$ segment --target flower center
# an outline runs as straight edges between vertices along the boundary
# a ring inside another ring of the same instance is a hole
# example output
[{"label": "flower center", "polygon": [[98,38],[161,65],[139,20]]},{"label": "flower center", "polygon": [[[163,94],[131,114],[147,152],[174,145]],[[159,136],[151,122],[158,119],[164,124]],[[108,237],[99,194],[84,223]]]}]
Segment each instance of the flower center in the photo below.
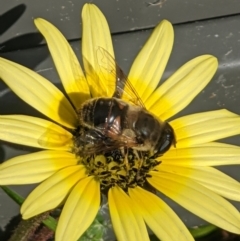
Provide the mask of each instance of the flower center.
[{"label": "flower center", "polygon": [[128,187],[134,187],[138,185],[140,186],[144,186],[147,177],[149,177],[149,171],[153,170],[160,162],[154,159],[150,158],[148,153],[141,153],[141,158],[139,158],[139,153],[132,149],[128,149],[128,154],[123,154],[123,150],[119,149],[112,151],[108,152],[101,155],[90,155],[85,157],[81,159],[81,164],[84,164],[86,166],[89,175],[94,175],[99,181],[101,185],[101,190],[108,190],[111,186],[117,185],[123,189],[127,191]]}]

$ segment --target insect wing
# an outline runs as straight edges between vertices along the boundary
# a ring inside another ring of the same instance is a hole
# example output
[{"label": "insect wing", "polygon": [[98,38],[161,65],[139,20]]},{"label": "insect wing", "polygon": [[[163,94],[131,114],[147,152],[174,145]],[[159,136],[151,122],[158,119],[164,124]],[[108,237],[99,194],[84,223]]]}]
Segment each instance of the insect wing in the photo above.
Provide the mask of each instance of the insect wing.
[{"label": "insect wing", "polygon": [[107,63],[103,62],[101,66],[99,64],[101,57],[101,52],[100,54],[98,50],[93,54],[96,54],[92,57],[94,60],[94,62],[88,60],[87,56],[83,56],[83,58],[85,73],[87,80],[88,84],[92,97],[111,97],[112,95],[111,90],[114,91],[114,87],[115,79],[107,67],[108,65]]},{"label": "insect wing", "polygon": [[[98,62],[100,69],[101,75],[106,84],[106,88],[108,89],[108,95],[106,96],[110,96],[122,99],[127,101],[135,105],[142,106],[140,107],[144,108],[144,105],[141,99],[123,71],[122,70],[118,65],[112,56],[104,49],[100,47],[97,50],[97,56]],[[109,74],[115,77],[113,82],[111,77],[111,81],[109,81]]]},{"label": "insect wing", "polygon": [[69,148],[72,142],[72,134],[65,130],[57,130],[62,127],[60,127],[54,124],[53,124],[46,128],[46,131],[39,137],[38,142],[41,147],[45,149],[63,149],[64,147]]},{"label": "insect wing", "polygon": [[137,145],[136,140],[124,134],[119,133],[115,130],[111,129],[107,130],[98,128],[93,128],[95,129],[83,130],[83,131],[80,135],[76,137],[76,140],[78,144],[78,146],[81,146],[81,154],[84,155],[91,155],[101,153],[105,153],[109,151],[111,151],[124,147],[132,147]]},{"label": "insect wing", "polygon": [[104,87],[105,96],[108,97],[112,97],[115,91],[116,79],[115,75],[116,71],[116,65],[113,57],[110,58],[109,56],[111,56],[106,50],[100,47],[99,46],[96,52],[97,63],[99,68],[98,79],[99,77],[99,84],[103,87]]}]

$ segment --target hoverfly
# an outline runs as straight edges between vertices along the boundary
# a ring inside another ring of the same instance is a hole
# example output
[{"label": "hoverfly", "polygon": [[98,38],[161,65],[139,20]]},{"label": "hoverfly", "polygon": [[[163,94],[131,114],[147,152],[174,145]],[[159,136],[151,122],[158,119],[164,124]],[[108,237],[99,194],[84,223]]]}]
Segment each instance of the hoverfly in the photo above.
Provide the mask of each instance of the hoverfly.
[{"label": "hoverfly", "polygon": [[[102,80],[105,87],[111,89],[112,97],[101,96],[90,99],[84,102],[77,111],[79,125],[76,132],[75,138],[75,142],[78,148],[78,153],[80,156],[98,154],[102,154],[120,149],[127,151],[130,147],[141,159],[142,153],[148,153],[148,156],[156,158],[166,152],[171,146],[176,144],[175,134],[173,129],[169,123],[161,120],[146,110],[143,103],[128,78],[117,64],[112,56],[104,49],[99,47],[96,53],[102,78],[96,83],[100,85]],[[108,82],[109,74],[113,75],[115,78],[114,84]]]}]

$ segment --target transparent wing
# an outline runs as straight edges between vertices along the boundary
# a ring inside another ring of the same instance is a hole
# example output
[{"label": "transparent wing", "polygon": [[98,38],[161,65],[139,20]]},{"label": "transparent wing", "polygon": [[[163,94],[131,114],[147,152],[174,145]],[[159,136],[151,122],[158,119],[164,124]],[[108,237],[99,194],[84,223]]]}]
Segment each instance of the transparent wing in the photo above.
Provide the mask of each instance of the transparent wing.
[{"label": "transparent wing", "polygon": [[70,145],[71,147],[72,141],[72,134],[66,130],[61,127],[56,125],[57,124],[51,124],[41,136],[39,137],[38,142],[41,147],[45,149],[60,149],[64,148],[68,149]]},{"label": "transparent wing", "polygon": [[[118,65],[112,56],[104,49],[100,47],[98,47],[96,57],[97,55],[97,59],[101,74],[101,76],[103,79],[106,84],[107,82],[106,88],[108,89],[108,93],[112,93],[111,96],[125,100],[135,105],[142,106],[140,107],[145,108],[143,103],[141,99],[123,71],[122,70]],[[114,75],[115,79],[114,83],[108,81],[108,76],[109,74]]]},{"label": "transparent wing", "polygon": [[130,137],[120,133],[118,134],[113,130],[107,130],[96,128],[93,129],[85,130],[75,137],[75,141],[79,147],[80,148],[79,150],[82,155],[90,155],[109,152],[110,151],[116,150],[122,147],[128,147],[128,148],[136,146],[137,144],[136,140]]}]

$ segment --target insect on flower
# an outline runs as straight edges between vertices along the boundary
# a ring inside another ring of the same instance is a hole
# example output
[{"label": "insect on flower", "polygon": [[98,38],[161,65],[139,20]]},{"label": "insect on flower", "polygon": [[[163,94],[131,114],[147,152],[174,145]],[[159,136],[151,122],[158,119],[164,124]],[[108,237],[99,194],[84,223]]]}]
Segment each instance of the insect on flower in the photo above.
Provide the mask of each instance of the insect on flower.
[{"label": "insect on flower", "polygon": [[[85,102],[78,111],[79,123],[79,134],[76,141],[83,147],[80,151],[82,155],[89,153],[95,154],[108,151],[112,151],[121,147],[131,148],[136,151],[136,154],[140,156],[147,152],[149,157],[159,156],[168,150],[172,144],[175,145],[176,141],[172,127],[166,122],[160,120],[145,109],[144,105],[124,73],[114,61],[114,59],[103,49],[99,49],[105,58],[112,61],[112,65],[116,64],[116,70],[114,74],[114,68],[112,72],[116,77],[116,87],[114,92],[112,98],[107,97],[103,97],[91,99]],[[121,99],[124,93],[133,104],[127,102]]]},{"label": "insect on flower", "polygon": [[[166,153],[172,145],[176,146],[176,140],[173,128],[168,122],[162,121],[148,111],[146,109],[141,99],[122,70],[115,61],[114,59],[105,49],[98,47],[96,55],[98,60],[99,68],[105,70],[104,63],[108,63],[108,67],[107,71],[102,71],[102,78],[98,78],[98,84],[106,87],[108,92],[113,92],[112,97],[98,97],[92,98],[84,102],[80,108],[76,110],[78,117],[78,126],[73,133],[74,145],[73,152],[78,156],[84,157],[84,163],[88,167],[90,174],[98,172],[102,185],[102,189],[108,188],[116,184],[125,188],[134,183],[134,185],[143,185],[146,172],[153,168],[160,163],[154,159]],[[117,169],[116,173],[119,178],[112,178],[111,170],[109,170],[108,164],[112,163],[112,157],[118,166],[113,166],[110,168]],[[96,163],[96,155],[104,155],[108,159],[107,163],[103,164]],[[104,73],[109,73],[114,76],[116,81],[114,87],[108,80],[108,76]],[[44,148],[49,145],[40,139],[40,143]],[[43,136],[49,136],[50,129]]]},{"label": "insect on flower", "polygon": [[160,198],[156,195],[157,190],[208,222],[234,233],[240,234],[240,220],[239,211],[223,198],[240,201],[239,183],[213,167],[220,165],[239,164],[240,147],[217,142],[217,140],[240,134],[239,116],[226,110],[218,110],[192,114],[171,119],[192,102],[210,81],[217,69],[218,63],[216,57],[209,55],[199,56],[187,62],[158,87],[173,46],[173,27],[166,19],[158,24],[134,61],[127,77],[115,62],[114,52],[109,28],[106,19],[99,9],[94,4],[85,4],[82,11],[83,27],[82,41],[83,71],[73,50],[59,30],[44,19],[36,19],[35,24],[45,38],[65,91],[67,97],[55,86],[42,76],[14,62],[0,58],[0,75],[3,80],[19,97],[51,120],[24,115],[0,115],[0,140],[45,149],[33,153],[14,157],[0,165],[0,185],[8,185],[40,183],[28,196],[21,207],[21,213],[24,220],[60,206],[62,211],[58,221],[55,238],[56,241],[77,241],[89,227],[95,218],[101,206],[101,196],[106,194],[112,225],[118,241],[149,241],[148,228],[152,230],[161,241],[193,241],[192,235],[174,211]]},{"label": "insect on flower", "polygon": [[[115,152],[120,150],[125,163],[125,171],[129,171],[129,165],[137,165],[133,162],[129,164],[128,157],[128,152],[134,154],[138,160],[137,174],[136,178],[139,179],[139,170],[144,162],[150,158],[158,157],[168,150],[171,146],[176,144],[176,141],[173,129],[168,123],[160,120],[146,110],[143,103],[124,73],[105,49],[98,48],[98,56],[101,56],[99,60],[104,63],[106,57],[113,67],[111,73],[116,77],[116,84],[112,98],[102,97],[91,99],[87,101],[77,110],[79,121],[79,125],[75,137],[75,147],[80,156],[93,155],[99,154],[114,155]],[[128,102],[121,99],[123,95],[127,96]],[[101,78],[103,80],[107,82],[107,78]],[[154,159],[153,162],[157,163]]]}]

